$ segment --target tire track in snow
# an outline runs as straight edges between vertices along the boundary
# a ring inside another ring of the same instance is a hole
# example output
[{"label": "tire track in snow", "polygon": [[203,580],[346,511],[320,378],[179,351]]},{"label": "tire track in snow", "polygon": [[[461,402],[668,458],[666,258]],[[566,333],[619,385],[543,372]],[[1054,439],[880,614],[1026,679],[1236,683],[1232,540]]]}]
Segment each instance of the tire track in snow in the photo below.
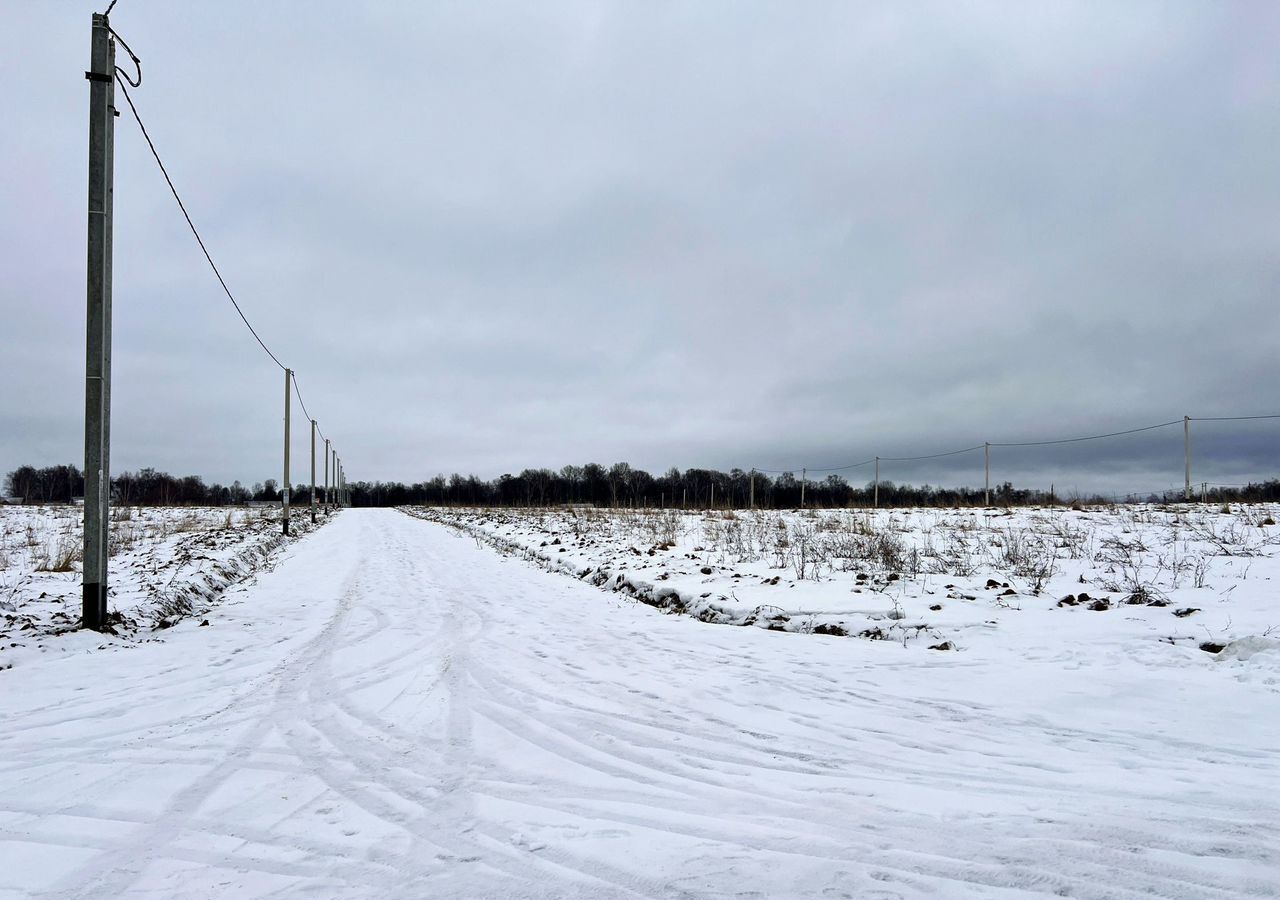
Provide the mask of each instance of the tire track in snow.
[{"label": "tire track in snow", "polygon": [[[684,640],[680,620],[601,606],[596,590],[494,557],[434,525],[387,512],[351,511],[343,536],[358,546],[321,628],[297,647],[246,630],[244,650],[203,675],[233,687],[225,703],[189,714],[179,707],[130,727],[104,727],[79,745],[61,729],[95,722],[91,697],[30,719],[41,727],[0,769],[6,791],[94,761],[117,767],[191,766],[195,773],[155,814],[92,799],[109,785],[110,771],[60,808],[0,800],[0,842],[24,840],[93,852],[90,861],[68,874],[45,896],[106,897],[154,885],[156,866],[182,864],[212,871],[260,874],[279,895],[602,897],[821,896],[892,897],[1030,896],[1232,898],[1277,896],[1274,883],[1256,876],[1276,869],[1274,803],[1264,795],[1241,807],[1240,779],[1189,807],[1180,795],[1157,795],[1141,772],[1164,762],[1167,772],[1206,793],[1196,755],[1230,766],[1271,764],[1190,740],[1168,744],[1184,760],[1157,760],[1132,726],[1092,732],[1002,713],[1002,708],[913,693],[912,668],[886,660],[878,682],[798,652],[781,690],[767,691],[751,641],[735,629]],[[1141,767],[1106,800],[1081,806],[1076,774],[1056,756],[1071,751]],[[251,810],[215,802],[230,783],[249,776],[284,778],[293,799],[259,798]],[[119,827],[91,837],[41,821],[16,829],[13,825],[42,811]],[[988,755],[960,752],[993,732],[1042,754],[1027,761],[996,744]],[[929,814],[898,790],[976,803],[977,808]],[[304,821],[314,807],[330,808],[351,831],[322,832]],[[127,709],[125,689],[105,697],[107,709]],[[171,665],[154,674],[199,685]],[[147,685],[145,699],[161,703],[164,685]]]},{"label": "tire track in snow", "polygon": [[[330,788],[376,815],[403,827],[417,839],[437,847],[450,862],[482,863],[521,885],[522,896],[547,891],[540,885],[549,869],[562,869],[594,886],[588,892],[595,897],[602,886],[617,894],[632,896],[658,896],[640,891],[598,864],[585,868],[566,858],[550,859],[544,853],[536,856],[513,849],[508,836],[476,816],[471,768],[475,757],[471,736],[472,705],[469,701],[469,646],[485,628],[485,619],[477,613],[452,604],[438,615],[450,640],[435,684],[444,688],[445,732],[442,751],[427,757],[419,746],[401,747],[399,756],[387,752],[384,745],[404,741],[384,720],[341,702],[353,692],[343,691],[323,668],[318,669],[310,706],[303,706],[314,711],[326,702],[339,707],[361,725],[376,732],[373,737],[350,730],[336,717],[311,715],[308,723],[347,759],[356,770],[379,773],[378,784],[407,804],[427,811],[420,817],[407,816],[369,794],[367,788],[328,771],[324,777]],[[424,784],[410,783],[424,779],[389,779],[387,774],[402,769],[407,756],[424,769],[441,771],[441,777]],[[384,545],[403,565],[414,557],[408,547]],[[406,579],[403,570],[392,579],[392,584],[418,583],[418,578]],[[545,895],[559,896],[559,887]]]},{"label": "tire track in snow", "polygon": [[[1184,866],[1165,865],[1102,846],[1080,847],[1081,841],[1056,835],[1052,840],[1041,839],[1037,844],[1049,858],[1066,858],[1069,864],[1059,873],[1036,868],[1033,858],[1011,857],[989,865],[994,869],[990,877],[978,877],[975,882],[995,887],[1012,887],[1039,892],[1050,884],[1054,890],[1071,890],[1081,896],[1145,895],[1152,883],[1163,884],[1163,892],[1171,896],[1272,896],[1271,891],[1257,884],[1244,884],[1239,892],[1232,887],[1231,880]],[[589,718],[593,713],[608,723],[610,714],[577,707],[566,718],[561,708],[547,714],[527,698],[563,707],[563,703],[546,691],[531,690],[529,683],[543,684],[536,678],[523,677],[504,684],[500,675],[491,673],[482,683],[489,691],[508,691],[527,695],[524,703],[508,698],[498,703],[498,720],[509,732],[599,770],[599,760],[583,760],[581,750],[566,750],[566,743],[548,746],[542,737],[530,738],[530,725],[556,734],[571,747],[583,744],[585,734],[589,751],[609,755],[614,749],[589,740],[590,736],[608,733],[613,737],[633,738],[634,734],[620,735],[616,726],[593,731]],[[1019,791],[1041,800],[1047,786],[1042,775],[1018,776],[1010,773],[1010,765],[1022,765],[1041,773],[1054,769],[1032,761],[991,759],[987,772],[976,773],[970,768],[945,761],[963,740],[950,742],[937,740],[906,745],[915,766],[898,761],[897,778],[917,776],[943,784],[956,779],[980,783],[985,779],[989,789],[1016,796]],[[926,699],[915,717],[927,722],[931,713],[974,720],[965,736],[1002,729],[1025,729],[1029,723],[996,715],[979,704],[960,705]],[[953,855],[957,861],[991,856],[992,835],[979,840],[958,842]],[[962,865],[941,867],[936,876],[964,881],[975,880],[972,870]],[[1078,789],[1067,782],[1056,789],[1063,801],[1073,800]],[[1097,754],[1096,736],[1081,732],[1073,736]],[[1238,847],[1244,854],[1265,862],[1269,857],[1256,847]],[[662,728],[633,715],[629,717],[632,723],[661,732]],[[1159,836],[1135,831],[1132,836],[1156,845]],[[919,750],[940,760],[929,767],[920,763]],[[626,766],[606,770],[608,775],[627,778]],[[579,815],[600,816],[599,810],[580,807],[574,810]],[[645,764],[627,749],[623,754],[630,764]],[[887,744],[902,738],[887,732],[879,736]],[[492,593],[502,594],[509,585],[491,585]],[[478,708],[487,716],[493,715],[493,708],[482,705]],[[662,824],[649,821],[635,824],[661,828]],[[883,703],[884,698],[866,695],[864,699]],[[1131,749],[1122,743],[1115,751],[1122,754]],[[917,859],[911,870],[924,874]],[[1061,823],[1060,827],[1079,827],[1080,823]],[[715,741],[715,734],[705,733],[701,736]],[[919,854],[927,860],[937,854]],[[743,745],[734,745],[735,752],[740,752]],[[857,768],[856,759],[847,761]],[[1144,799],[1136,791],[1133,798]],[[650,745],[659,750],[660,742]],[[893,827],[891,819],[883,824]],[[601,634],[601,643],[609,639]],[[656,638],[648,642],[656,647]]]},{"label": "tire track in snow", "polygon": [[[260,748],[274,727],[274,719],[265,715],[250,726],[246,735],[229,748],[224,758],[178,792],[165,806],[158,817],[139,835],[131,839],[127,850],[104,853],[57,884],[49,894],[67,896],[120,896],[133,884],[149,864],[166,856],[166,851],[194,817],[199,806],[231,778],[249,764],[255,751]],[[341,609],[316,636],[295,654],[282,662],[271,672],[271,678],[284,685],[299,681],[315,663],[319,649],[332,642],[336,631],[343,618]]]}]

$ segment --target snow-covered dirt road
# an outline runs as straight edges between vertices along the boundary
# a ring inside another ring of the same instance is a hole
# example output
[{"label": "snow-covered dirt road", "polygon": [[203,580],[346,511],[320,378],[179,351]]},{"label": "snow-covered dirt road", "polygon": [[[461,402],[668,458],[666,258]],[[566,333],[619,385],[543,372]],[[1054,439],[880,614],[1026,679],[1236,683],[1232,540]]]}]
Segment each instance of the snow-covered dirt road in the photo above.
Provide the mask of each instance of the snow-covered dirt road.
[{"label": "snow-covered dirt road", "polygon": [[0,897],[1031,897],[1280,897],[1280,783],[1277,673],[1239,662],[1206,663],[1185,648],[1152,643],[1132,651],[1043,640],[958,653],[911,653],[898,644],[703,625],[501,556],[443,527],[390,510],[350,510],[289,549],[280,565],[212,611],[209,628],[182,622],[157,642],[36,660],[0,675]]}]

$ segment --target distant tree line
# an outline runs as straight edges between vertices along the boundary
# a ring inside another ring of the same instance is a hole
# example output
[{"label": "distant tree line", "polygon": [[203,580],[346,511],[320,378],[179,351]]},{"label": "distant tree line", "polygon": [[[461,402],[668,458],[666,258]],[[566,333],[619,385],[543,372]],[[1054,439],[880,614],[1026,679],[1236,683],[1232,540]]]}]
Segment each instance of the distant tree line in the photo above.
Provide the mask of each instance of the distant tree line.
[{"label": "distant tree line", "polygon": [[[753,500],[759,508],[795,508],[801,506],[802,482],[793,472],[772,473],[672,468],[659,477],[621,462],[608,467],[592,463],[558,469],[528,469],[489,480],[455,473],[408,485],[398,482],[355,482],[348,485],[352,506],[436,505],[441,506],[542,506],[578,504],[608,507],[746,508]],[[111,478],[113,503],[136,505],[238,505],[250,501],[280,501],[281,493],[277,480],[269,478],[246,489],[238,480],[229,485],[206,484],[200,476],[177,477],[148,467]],[[7,475],[4,494],[33,503],[66,503],[83,495],[84,479],[78,466],[66,465],[41,468],[22,466]],[[984,495],[982,488],[945,488],[926,484],[916,486],[880,481],[877,502],[884,507],[946,507],[983,505]],[[1052,496],[1041,490],[1016,488],[1008,481],[992,488],[992,504],[1010,506],[1079,502],[1085,504],[1182,500],[1181,492],[1122,496]],[[855,487],[836,474],[803,483],[803,506],[827,508],[871,506],[877,496],[874,482]],[[1205,498],[1214,502],[1280,502],[1280,480],[1273,479],[1241,487],[1211,488]],[[291,491],[291,504],[310,505],[310,485],[298,484]],[[317,489],[318,501],[323,501],[323,487]]]},{"label": "distant tree line", "polygon": [[[276,479],[267,479],[247,488],[238,480],[227,486],[218,483],[206,484],[200,475],[174,476],[148,467],[134,472],[124,472],[111,478],[112,502],[124,505],[157,506],[197,505],[206,506],[240,505],[250,501],[279,501],[282,495]],[[28,503],[68,503],[84,494],[84,479],[82,470],[74,465],[63,465],[41,468],[25,465],[9,472],[5,480],[5,496],[19,498]],[[296,485],[291,494],[291,503],[310,504],[310,485]],[[318,499],[323,500],[323,487],[317,489]]]},{"label": "distant tree line", "polygon": [[[793,472],[771,473],[672,468],[659,477],[621,462],[609,467],[590,463],[559,469],[526,469],[517,475],[505,474],[491,481],[455,473],[408,485],[397,482],[354,482],[349,484],[352,506],[436,505],[527,506],[582,504],[604,507],[746,508],[753,499],[758,508],[796,508],[801,506],[802,479]],[[878,485],[878,503],[884,507],[946,507],[983,505],[985,498],[983,488],[904,485],[882,479]],[[1040,505],[1050,503],[1175,502],[1182,499],[1181,491],[1166,494],[1051,496],[1048,491],[1018,488],[1008,481],[992,487],[991,503],[1003,506]],[[803,506],[824,508],[869,507],[877,501],[877,488],[873,481],[857,487],[836,474],[803,483]],[[1215,502],[1245,502],[1280,501],[1280,479],[1242,487],[1211,489],[1207,498]]]}]

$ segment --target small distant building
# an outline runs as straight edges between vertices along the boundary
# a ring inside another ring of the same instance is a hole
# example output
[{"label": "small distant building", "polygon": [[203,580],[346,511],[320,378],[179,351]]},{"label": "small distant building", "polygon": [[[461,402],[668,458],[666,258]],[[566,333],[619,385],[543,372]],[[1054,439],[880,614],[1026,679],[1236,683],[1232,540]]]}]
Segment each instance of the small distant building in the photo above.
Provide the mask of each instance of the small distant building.
[{"label": "small distant building", "polygon": [[74,497],[70,500],[74,506],[83,507],[85,502],[85,497]]},{"label": "small distant building", "polygon": [[278,500],[271,501],[269,500],[250,500],[245,502],[245,505],[250,508],[282,508],[282,501]]},{"label": "small distant building", "polygon": [[23,505],[24,501],[24,497],[12,497],[14,496],[6,497],[0,496],[0,505]]}]

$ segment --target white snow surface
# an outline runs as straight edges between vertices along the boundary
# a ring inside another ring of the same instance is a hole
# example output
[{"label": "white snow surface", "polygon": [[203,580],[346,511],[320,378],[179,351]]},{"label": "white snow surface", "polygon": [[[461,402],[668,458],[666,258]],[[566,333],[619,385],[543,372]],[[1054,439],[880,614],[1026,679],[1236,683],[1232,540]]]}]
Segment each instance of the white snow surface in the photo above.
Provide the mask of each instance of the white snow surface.
[{"label": "white snow surface", "polygon": [[500,551],[654,606],[712,623],[896,641],[910,647],[969,650],[986,643],[1008,644],[1012,632],[1054,632],[1073,644],[1122,640],[1134,652],[1151,640],[1212,647],[1251,637],[1280,638],[1280,607],[1274,592],[1280,577],[1280,508],[1275,503],[1229,507],[1195,505],[1086,508],[727,511],[564,509],[410,508],[409,513],[453,527]]},{"label": "white snow surface", "polygon": [[[109,525],[109,632],[105,634],[81,630],[83,508],[68,506],[0,507],[0,671],[46,654],[71,653],[143,641],[187,616],[201,615],[214,605],[227,588],[245,581],[269,565],[291,539],[282,535],[279,510],[220,507],[113,507]],[[314,529],[309,516],[296,510],[290,521],[294,538]]]},{"label": "white snow surface", "polygon": [[1279,656],[1259,623],[1276,608],[1274,559],[1259,548],[1246,579],[1203,589],[1206,609],[1231,606],[1247,624],[1232,659],[1153,638],[1144,616],[1189,627],[1165,608],[1058,609],[1049,594],[998,607],[989,597],[947,605],[982,605],[995,627],[955,652],[928,651],[916,643],[705,625],[498,552],[457,531],[392,510],[350,510],[284,549],[280,563],[210,608],[208,628],[186,619],[150,642],[29,658],[0,675],[0,897],[490,897],[1211,898],[1280,896]]}]

